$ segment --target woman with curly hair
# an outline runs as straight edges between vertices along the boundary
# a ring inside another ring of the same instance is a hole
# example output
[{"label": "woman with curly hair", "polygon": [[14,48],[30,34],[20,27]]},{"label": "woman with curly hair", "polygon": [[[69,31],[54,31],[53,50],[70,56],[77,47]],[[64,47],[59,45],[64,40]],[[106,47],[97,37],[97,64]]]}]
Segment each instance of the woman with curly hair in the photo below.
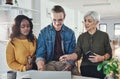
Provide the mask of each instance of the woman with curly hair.
[{"label": "woman with curly hair", "polygon": [[15,20],[15,23],[12,28],[12,32],[10,36],[11,39],[10,40],[8,43],[6,50],[6,53],[7,63],[10,68],[17,71],[25,71],[33,69],[37,69],[35,65],[34,63],[33,65],[35,58],[34,60],[36,49],[36,41],[37,41],[35,36],[33,34],[33,24],[31,20],[31,19],[24,15],[19,15],[15,18],[14,22]]}]

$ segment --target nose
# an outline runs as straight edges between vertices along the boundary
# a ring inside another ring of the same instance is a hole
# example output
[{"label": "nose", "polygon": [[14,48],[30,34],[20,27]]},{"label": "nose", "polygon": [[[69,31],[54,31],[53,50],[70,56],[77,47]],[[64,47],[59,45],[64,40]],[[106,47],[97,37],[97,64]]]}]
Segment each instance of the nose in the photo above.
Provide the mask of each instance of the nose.
[{"label": "nose", "polygon": [[89,25],[89,22],[87,21],[86,20],[85,25]]},{"label": "nose", "polygon": [[25,30],[26,29],[29,27],[25,26]]},{"label": "nose", "polygon": [[60,23],[59,21],[56,21],[56,22],[57,27]]}]

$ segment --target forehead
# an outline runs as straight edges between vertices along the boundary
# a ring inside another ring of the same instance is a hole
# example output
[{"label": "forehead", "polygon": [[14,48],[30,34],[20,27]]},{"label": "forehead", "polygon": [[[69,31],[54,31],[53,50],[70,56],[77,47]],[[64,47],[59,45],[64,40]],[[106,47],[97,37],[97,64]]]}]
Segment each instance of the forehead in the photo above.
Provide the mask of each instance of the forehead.
[{"label": "forehead", "polygon": [[54,19],[63,19],[64,17],[64,16],[63,12],[57,13],[53,12],[52,14],[51,12],[51,18]]},{"label": "forehead", "polygon": [[25,19],[24,19],[20,22],[22,23],[26,22],[24,23],[29,23],[29,21]]}]

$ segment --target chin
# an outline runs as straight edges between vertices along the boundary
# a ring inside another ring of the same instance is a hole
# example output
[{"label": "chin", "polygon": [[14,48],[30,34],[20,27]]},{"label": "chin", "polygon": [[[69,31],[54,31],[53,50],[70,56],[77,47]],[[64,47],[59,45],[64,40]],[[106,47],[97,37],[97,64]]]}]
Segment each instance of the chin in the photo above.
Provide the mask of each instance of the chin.
[{"label": "chin", "polygon": [[85,29],[88,31],[91,29],[87,28]]}]

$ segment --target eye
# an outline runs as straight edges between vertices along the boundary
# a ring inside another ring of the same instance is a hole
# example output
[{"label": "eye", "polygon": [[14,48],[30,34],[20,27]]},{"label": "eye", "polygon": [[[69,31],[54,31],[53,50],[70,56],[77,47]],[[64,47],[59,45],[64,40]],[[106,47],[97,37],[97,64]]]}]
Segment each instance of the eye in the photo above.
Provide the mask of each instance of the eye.
[{"label": "eye", "polygon": [[58,21],[63,21],[63,19],[58,19]]},{"label": "eye", "polygon": [[93,21],[89,20],[87,21],[90,23]]},{"label": "eye", "polygon": [[56,19],[53,19],[53,21],[56,21]]},{"label": "eye", "polygon": [[25,25],[21,25],[20,28],[25,28]]}]

